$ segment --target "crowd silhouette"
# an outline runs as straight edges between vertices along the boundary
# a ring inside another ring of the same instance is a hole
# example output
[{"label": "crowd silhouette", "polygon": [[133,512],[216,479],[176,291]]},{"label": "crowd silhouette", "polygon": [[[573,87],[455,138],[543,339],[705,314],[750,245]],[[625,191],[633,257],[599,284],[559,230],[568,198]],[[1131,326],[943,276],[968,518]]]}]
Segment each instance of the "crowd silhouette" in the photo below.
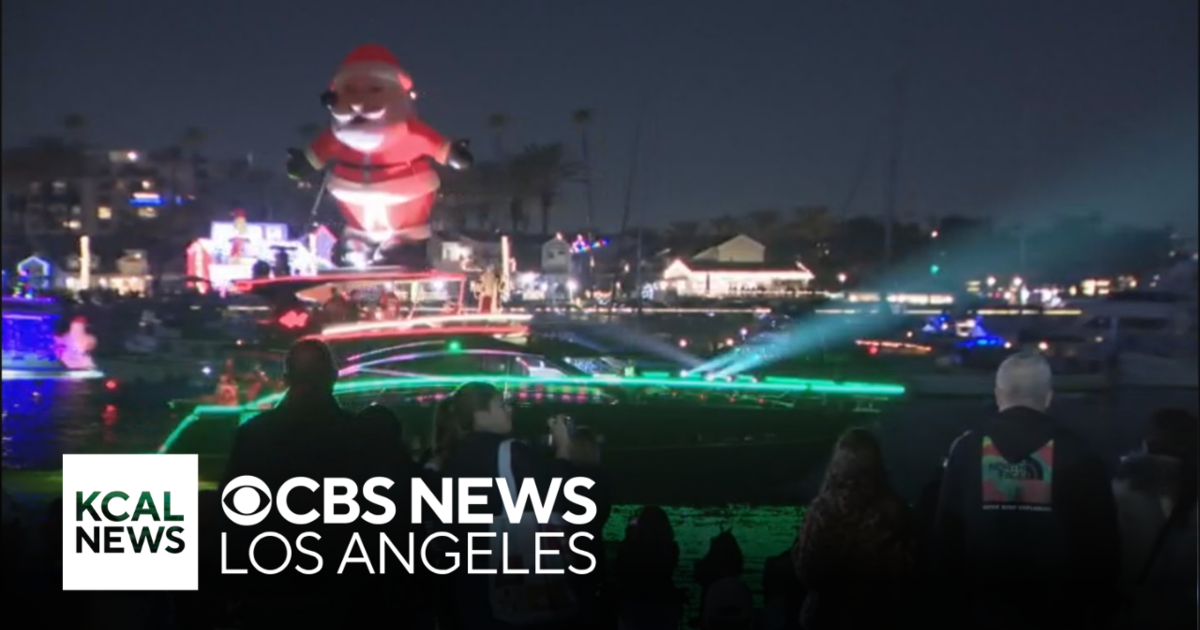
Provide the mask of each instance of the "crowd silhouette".
[{"label": "crowd silhouette", "polygon": [[[533,576],[517,581],[453,572],[347,570],[338,576],[329,565],[314,575],[222,576],[217,566],[215,533],[224,514],[219,490],[201,493],[201,591],[181,594],[61,593],[61,502],[31,517],[5,493],[4,518],[5,583],[11,594],[30,593],[39,601],[21,627],[272,628],[290,624],[333,627],[439,628],[445,630],[653,630],[689,627],[712,630],[943,628],[1195,628],[1197,605],[1197,420],[1185,410],[1162,410],[1148,420],[1143,448],[1122,458],[1114,476],[1086,443],[1049,415],[1054,390],[1050,367],[1038,353],[1009,357],[996,374],[997,415],[983,419],[955,441],[912,507],[894,489],[879,440],[869,429],[851,428],[837,440],[819,491],[802,519],[793,546],[766,560],[759,599],[743,578],[745,560],[735,530],[721,529],[692,571],[700,599],[691,601],[677,580],[681,559],[674,525],[662,507],[645,506],[630,521],[623,538],[607,551],[600,542],[590,549],[599,560],[590,575]],[[250,474],[275,487],[290,477],[411,480],[500,477],[511,484],[532,478],[543,491],[553,478],[589,477],[599,516],[585,528],[599,542],[612,505],[599,435],[562,417],[547,418],[548,449],[512,439],[512,413],[502,391],[481,382],[463,385],[437,405],[430,449],[416,460],[405,445],[404,419],[375,404],[355,414],[341,408],[332,393],[337,374],[335,359],[323,343],[307,340],[295,344],[286,360],[287,394],[279,406],[244,423],[237,432],[222,484]],[[322,528],[315,550],[344,549],[350,536],[385,534],[394,540],[424,539],[431,530],[402,517],[388,524]],[[409,506],[408,483],[396,483],[389,491],[398,506]],[[458,525],[453,532],[460,541],[488,526]],[[479,510],[503,515],[497,490]],[[262,529],[285,532],[298,527],[270,517]],[[505,518],[492,527],[519,534],[523,525]],[[316,507],[297,495],[296,513]],[[439,538],[442,551],[466,551]],[[283,564],[283,557],[264,557],[266,567]]]}]

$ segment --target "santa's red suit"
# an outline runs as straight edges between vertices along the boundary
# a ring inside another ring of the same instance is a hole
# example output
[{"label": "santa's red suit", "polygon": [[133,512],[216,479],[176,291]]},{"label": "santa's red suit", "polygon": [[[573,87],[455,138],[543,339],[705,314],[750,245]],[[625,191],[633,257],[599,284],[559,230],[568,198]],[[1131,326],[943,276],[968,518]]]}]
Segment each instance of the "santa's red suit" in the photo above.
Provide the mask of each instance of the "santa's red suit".
[{"label": "santa's red suit", "polygon": [[240,210],[235,210],[233,214],[234,219],[233,222],[235,233],[230,242],[229,256],[232,262],[236,263],[247,257],[249,248],[248,225],[244,211]]},{"label": "santa's red suit", "polygon": [[413,105],[412,81],[387,48],[367,44],[356,49],[347,57],[333,79],[328,105],[333,117],[332,125],[307,148],[305,155],[313,168],[331,167],[326,188],[339,204],[354,237],[377,245],[391,241],[422,241],[430,237],[429,218],[440,182],[428,159],[445,165],[453,150],[452,144],[416,117]]}]

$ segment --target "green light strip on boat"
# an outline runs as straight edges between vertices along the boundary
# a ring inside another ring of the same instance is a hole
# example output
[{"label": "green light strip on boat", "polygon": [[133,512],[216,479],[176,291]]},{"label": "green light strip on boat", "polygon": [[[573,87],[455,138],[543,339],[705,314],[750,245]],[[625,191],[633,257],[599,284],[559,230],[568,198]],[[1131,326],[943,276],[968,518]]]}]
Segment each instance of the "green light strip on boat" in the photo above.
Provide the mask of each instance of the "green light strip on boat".
[{"label": "green light strip on boat", "polygon": [[[893,397],[903,395],[906,389],[902,385],[775,377],[767,377],[762,383],[744,376],[733,381],[709,380],[702,378],[671,378],[659,375],[634,377],[604,376],[568,377],[530,377],[484,374],[428,377],[400,377],[346,381],[335,385],[335,395],[430,388],[454,387],[469,382],[486,382],[499,388],[544,387],[633,387],[690,390],[706,390],[716,392],[739,392],[747,394],[824,394]],[[283,398],[284,393],[276,393],[241,406],[199,405],[181,422],[163,444],[159,452],[170,452],[171,446],[188,427],[202,416],[222,415],[238,415],[242,421],[261,410],[273,407]]]}]

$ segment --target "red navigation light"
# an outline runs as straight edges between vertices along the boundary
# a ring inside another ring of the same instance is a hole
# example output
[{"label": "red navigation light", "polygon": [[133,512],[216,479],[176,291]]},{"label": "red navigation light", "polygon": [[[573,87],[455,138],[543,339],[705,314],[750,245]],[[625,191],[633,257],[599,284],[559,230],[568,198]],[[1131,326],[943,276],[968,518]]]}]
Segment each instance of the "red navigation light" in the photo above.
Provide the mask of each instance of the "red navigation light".
[{"label": "red navigation light", "polygon": [[879,348],[877,345],[873,345],[868,348],[868,353],[873,356],[873,355],[877,355],[879,352]]},{"label": "red navigation light", "polygon": [[327,341],[346,340],[355,340],[377,338],[390,338],[481,334],[492,336],[521,335],[528,333],[528,328],[524,326],[462,326],[460,327],[434,328],[407,328],[342,332],[314,335],[310,337]]},{"label": "red navigation light", "polygon": [[295,330],[304,328],[308,325],[309,317],[308,312],[294,310],[286,312],[277,322],[282,326],[286,328]]},{"label": "red navigation light", "polygon": [[113,380],[109,380],[105,382],[105,388],[110,391],[116,390],[118,386],[117,381]]}]

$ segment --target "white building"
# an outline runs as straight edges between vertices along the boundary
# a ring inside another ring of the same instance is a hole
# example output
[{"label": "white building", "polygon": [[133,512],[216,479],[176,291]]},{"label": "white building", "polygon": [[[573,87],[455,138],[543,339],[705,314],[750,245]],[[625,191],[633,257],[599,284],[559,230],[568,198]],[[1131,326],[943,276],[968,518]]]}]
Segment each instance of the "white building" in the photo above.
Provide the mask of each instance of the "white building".
[{"label": "white building", "polygon": [[667,295],[681,297],[726,298],[777,295],[805,289],[815,275],[798,261],[792,266],[768,265],[765,258],[766,249],[764,245],[745,235],[739,235],[702,250],[689,258],[676,258],[667,264],[655,289]]},{"label": "white building", "polygon": [[481,270],[491,266],[501,268],[504,254],[501,234],[480,233],[470,234],[436,232],[431,240],[428,253],[431,265],[439,271],[454,272]]},{"label": "white building", "polygon": [[559,236],[544,243],[541,249],[541,270],[544,275],[556,275],[569,276],[571,271],[571,246],[563,237]]}]

